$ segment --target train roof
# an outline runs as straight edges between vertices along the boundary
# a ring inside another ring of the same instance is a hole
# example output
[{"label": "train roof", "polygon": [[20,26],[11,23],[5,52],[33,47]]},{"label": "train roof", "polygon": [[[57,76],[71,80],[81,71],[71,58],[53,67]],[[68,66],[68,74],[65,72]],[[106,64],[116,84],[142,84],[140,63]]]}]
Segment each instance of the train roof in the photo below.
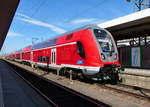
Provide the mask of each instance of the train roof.
[{"label": "train roof", "polygon": [[13,18],[16,10],[20,1],[21,0],[0,0],[0,50],[2,46],[6,37],[7,33]]},{"label": "train roof", "polygon": [[99,27],[99,26],[92,24],[88,24],[90,25],[86,25],[84,26],[71,31],[58,35],[58,37],[61,36],[73,33],[74,32],[76,32],[84,29],[97,28],[104,29]]},{"label": "train roof", "polygon": [[28,46],[22,49],[22,53],[23,52],[31,51],[32,46],[30,46],[32,45]]},{"label": "train roof", "polygon": [[16,51],[13,53],[18,53],[22,52],[22,49],[20,49]]}]

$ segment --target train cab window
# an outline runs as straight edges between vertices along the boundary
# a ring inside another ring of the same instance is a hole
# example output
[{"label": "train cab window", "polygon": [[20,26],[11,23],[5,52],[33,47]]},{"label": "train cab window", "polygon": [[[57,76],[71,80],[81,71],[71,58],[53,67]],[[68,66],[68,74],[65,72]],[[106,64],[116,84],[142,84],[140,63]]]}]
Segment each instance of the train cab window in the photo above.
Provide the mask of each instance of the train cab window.
[{"label": "train cab window", "polygon": [[103,30],[98,29],[94,29],[94,33],[97,39],[98,38],[106,38],[107,36],[107,32]]},{"label": "train cab window", "polygon": [[100,47],[103,52],[114,52],[114,45],[110,36],[106,31],[99,29],[94,29],[94,33],[98,42]]},{"label": "train cab window", "polygon": [[80,56],[81,57],[85,59],[85,54],[83,46],[81,42],[77,42],[77,49],[78,53]]}]

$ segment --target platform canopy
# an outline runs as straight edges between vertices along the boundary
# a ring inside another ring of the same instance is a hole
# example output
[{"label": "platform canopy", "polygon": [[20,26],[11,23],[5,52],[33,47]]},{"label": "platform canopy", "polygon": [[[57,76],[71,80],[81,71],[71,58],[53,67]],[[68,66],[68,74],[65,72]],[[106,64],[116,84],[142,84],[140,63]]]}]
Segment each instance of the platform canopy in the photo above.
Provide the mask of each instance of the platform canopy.
[{"label": "platform canopy", "polygon": [[110,21],[108,21],[97,25],[100,27],[105,28],[110,31],[115,38],[119,40],[133,38],[143,36],[150,36],[150,8],[137,12],[133,13],[126,16],[120,17]]},{"label": "platform canopy", "polygon": [[20,0],[0,0],[0,50],[2,46],[6,36],[11,23],[17,7],[19,3]]}]

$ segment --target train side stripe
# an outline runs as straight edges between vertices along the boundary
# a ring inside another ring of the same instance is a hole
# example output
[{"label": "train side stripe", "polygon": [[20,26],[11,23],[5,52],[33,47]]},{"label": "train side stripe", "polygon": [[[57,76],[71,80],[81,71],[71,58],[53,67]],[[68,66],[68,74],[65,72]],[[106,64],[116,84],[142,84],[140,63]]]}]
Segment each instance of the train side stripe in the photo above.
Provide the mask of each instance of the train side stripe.
[{"label": "train side stripe", "polygon": [[[60,68],[67,67],[81,69],[85,69],[98,70],[101,68],[99,67],[87,66],[75,65],[67,64],[55,65],[51,64],[41,63],[38,62],[37,64],[41,66],[47,66],[51,68]],[[36,62],[35,61],[35,63],[36,63]]]}]

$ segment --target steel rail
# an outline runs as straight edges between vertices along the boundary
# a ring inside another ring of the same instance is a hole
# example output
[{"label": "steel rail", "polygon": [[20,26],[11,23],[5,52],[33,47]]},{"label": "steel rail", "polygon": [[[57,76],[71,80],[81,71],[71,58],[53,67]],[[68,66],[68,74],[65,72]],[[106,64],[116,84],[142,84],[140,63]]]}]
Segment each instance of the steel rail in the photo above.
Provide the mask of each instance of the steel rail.
[{"label": "steel rail", "polygon": [[[145,96],[135,93],[128,91],[127,91],[113,87],[112,87],[108,85],[98,84],[99,83],[95,84],[98,85],[100,87],[105,89],[114,91],[120,93],[131,96],[142,99],[146,101],[150,101],[150,97]],[[125,85],[123,86],[126,87],[127,88],[129,86]],[[121,85],[122,87],[123,85],[124,84]],[[130,87],[131,89],[131,86]]]},{"label": "steel rail", "polygon": [[150,89],[148,89],[141,87],[131,85],[125,84],[118,84],[118,86],[126,88],[128,88],[138,91],[144,96],[150,99],[150,96],[146,94],[149,93],[150,93]]},{"label": "steel rail", "polygon": [[131,85],[125,84],[121,84],[123,83],[117,85],[119,86],[129,88],[136,90],[142,90],[146,92],[150,93],[150,89],[148,89],[141,87]]}]

